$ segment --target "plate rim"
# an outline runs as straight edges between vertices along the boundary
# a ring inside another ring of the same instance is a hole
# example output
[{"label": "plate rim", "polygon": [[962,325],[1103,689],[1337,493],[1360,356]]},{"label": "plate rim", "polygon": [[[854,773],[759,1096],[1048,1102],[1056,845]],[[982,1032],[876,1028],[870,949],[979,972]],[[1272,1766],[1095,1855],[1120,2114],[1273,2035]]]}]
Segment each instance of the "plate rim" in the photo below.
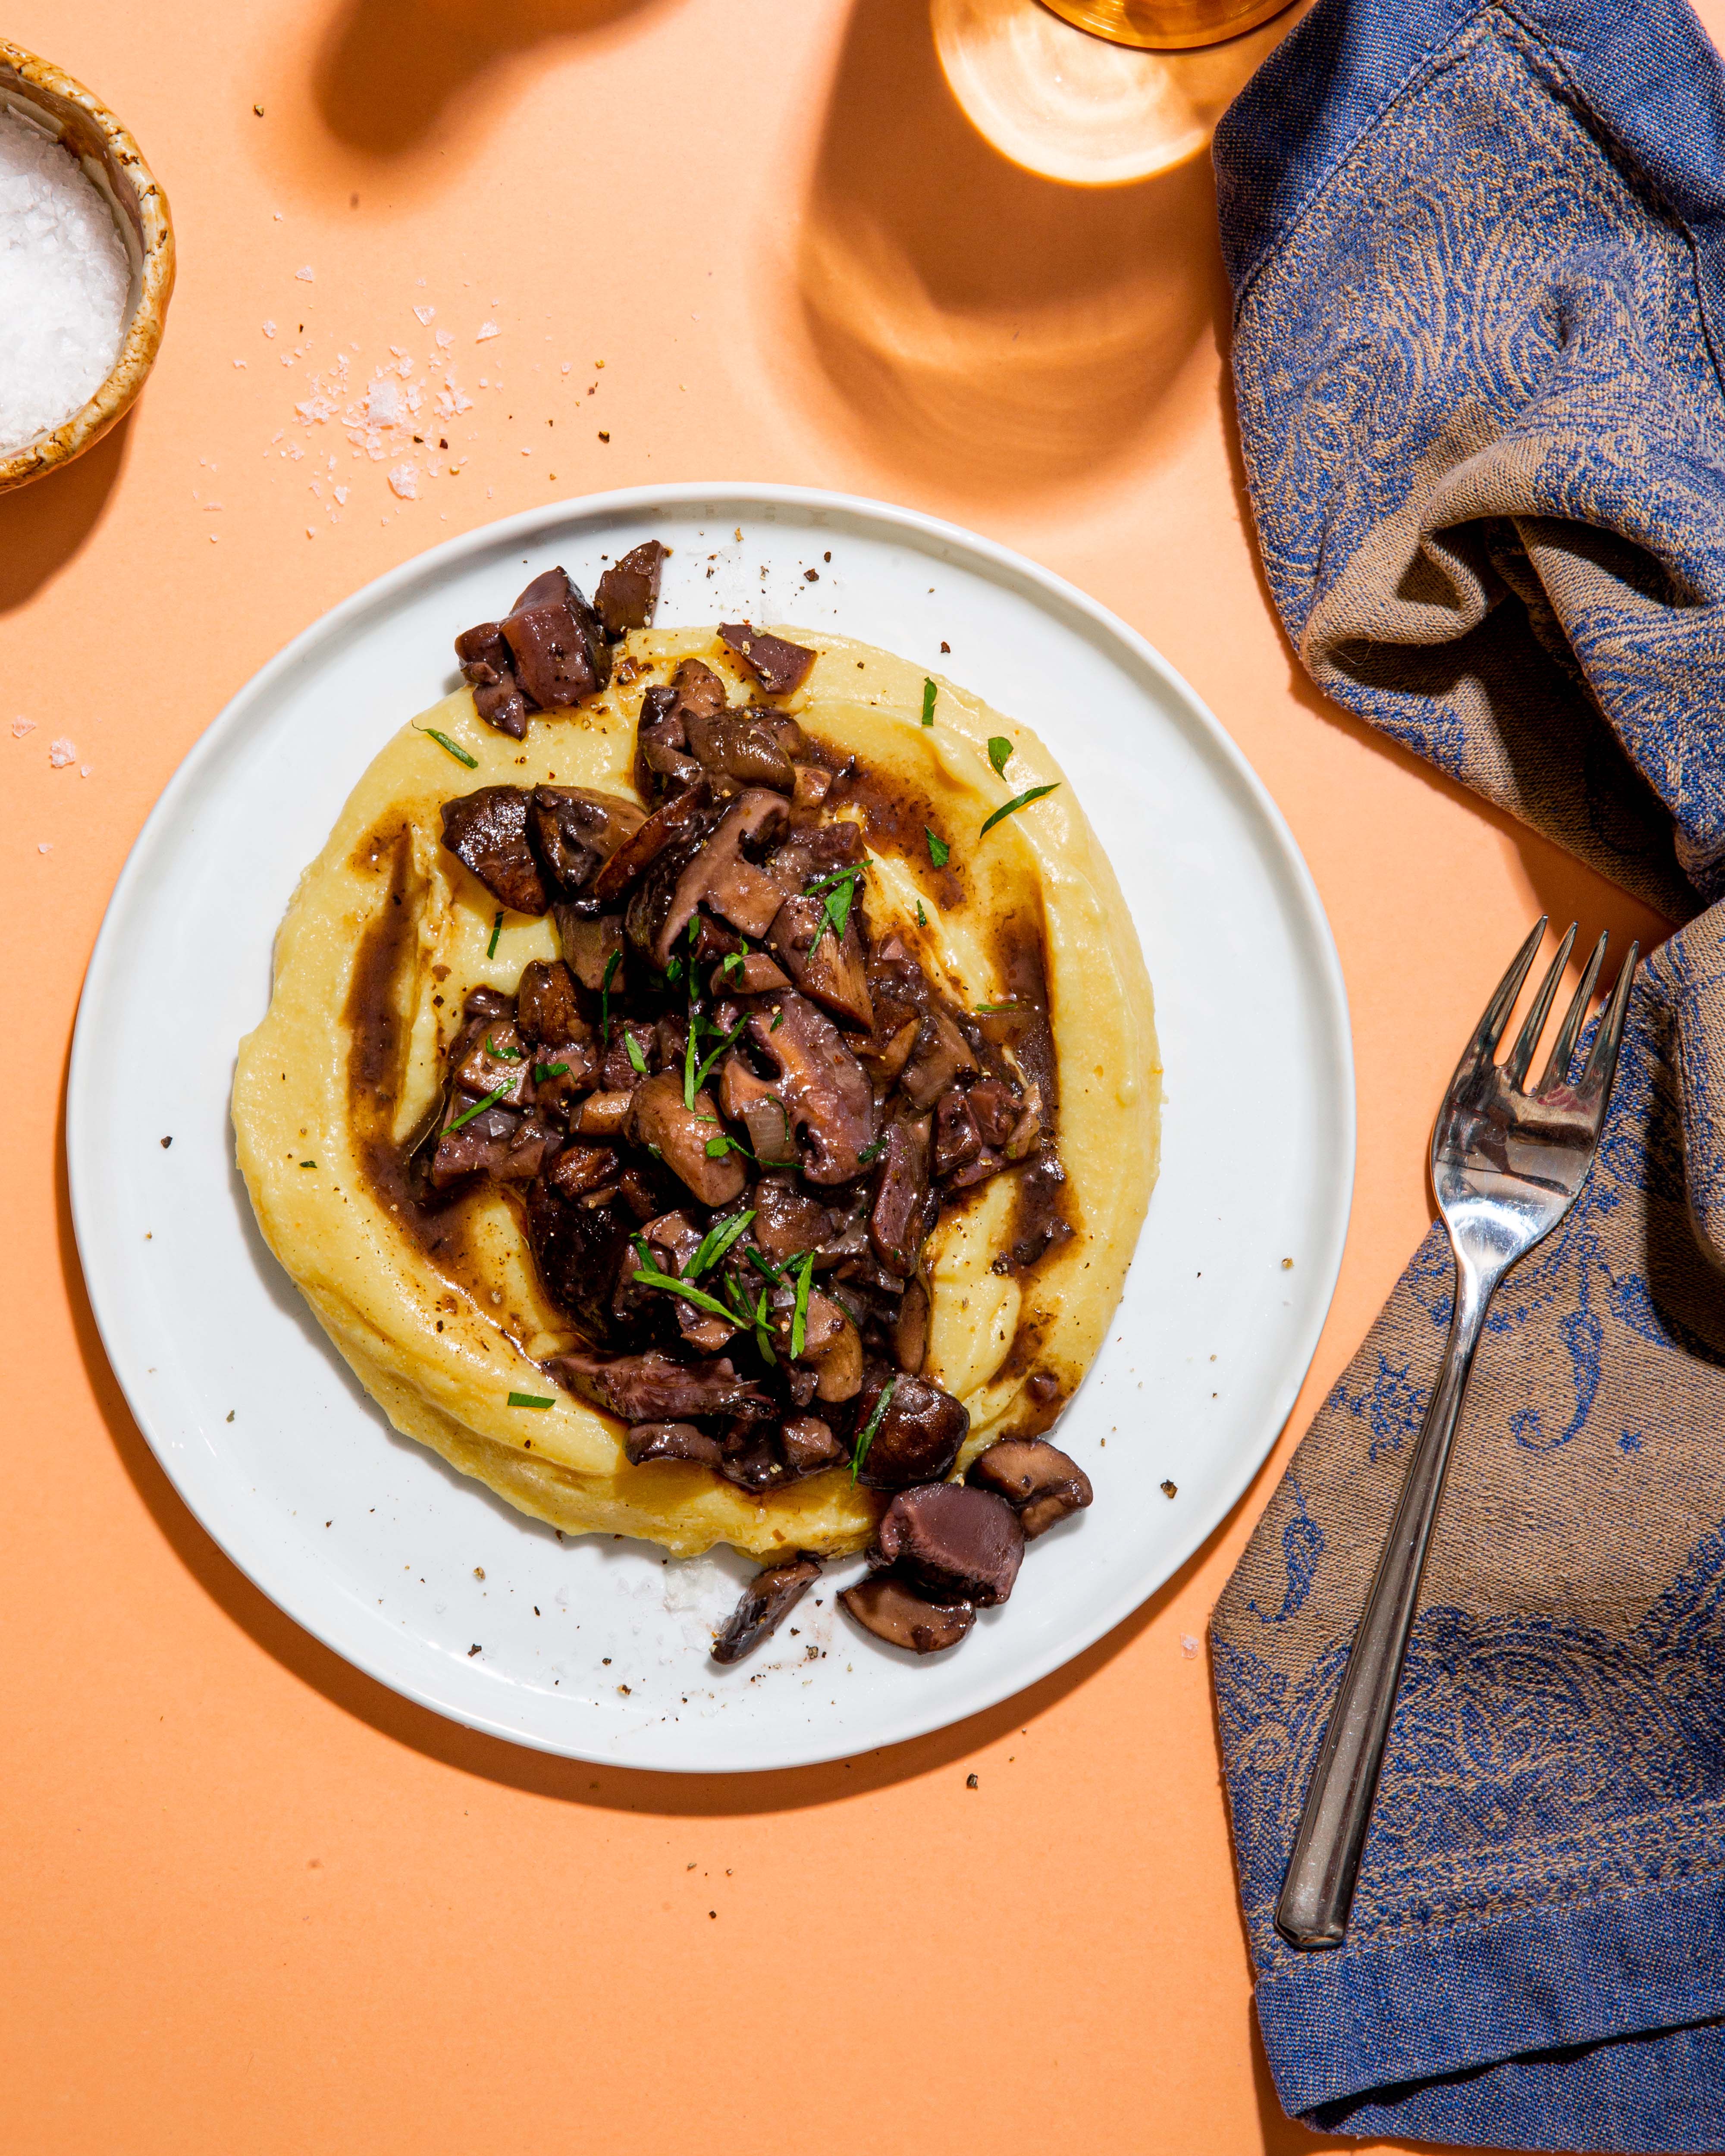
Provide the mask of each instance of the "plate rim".
[{"label": "plate rim", "polygon": [[[171,774],[131,844],[109,898],[85,972],[68,1066],[64,1132],[69,1199],[81,1273],[105,1356],[148,1449],[200,1529],[265,1599],[315,1640],[392,1693],[475,1733],[544,1754],[634,1772],[680,1775],[768,1774],[820,1765],[908,1743],[990,1712],[1068,1664],[1117,1627],[1172,1579],[1231,1514],[1277,1444],[1307,1378],[1332,1306],[1350,1226],[1358,1155],[1357,1092],[1349,1004],[1338,951],[1315,879],[1276,800],[1207,702],[1146,637],[1079,587],[1030,557],[967,527],[905,505],[834,490],[757,480],[662,482],[569,497],[477,526],[409,557],[349,593],[305,625],[242,684],[194,741]],[[105,1279],[92,1195],[79,1168],[95,1055],[92,1016],[160,832],[259,698],[269,695],[314,649],[444,565],[579,519],[687,508],[711,501],[848,515],[952,548],[1034,588],[1125,648],[1194,718],[1260,817],[1297,906],[1342,1050],[1336,1110],[1342,1142],[1335,1216],[1315,1271],[1318,1285],[1303,1332],[1272,1393],[1263,1442],[1245,1446],[1205,1507],[1195,1508],[1170,1560],[1147,1584],[1140,1578],[1083,1625],[1006,1671],[1006,1680],[957,1714],[910,1701],[886,1732],[855,1750],[820,1743],[798,1756],[703,1763],[620,1758],[615,1750],[584,1749],[453,1703],[307,1610],[297,1581],[264,1578],[267,1551],[213,1525],[179,1473],[177,1445],[151,1430],[148,1392],[118,1353],[120,1282]]]}]

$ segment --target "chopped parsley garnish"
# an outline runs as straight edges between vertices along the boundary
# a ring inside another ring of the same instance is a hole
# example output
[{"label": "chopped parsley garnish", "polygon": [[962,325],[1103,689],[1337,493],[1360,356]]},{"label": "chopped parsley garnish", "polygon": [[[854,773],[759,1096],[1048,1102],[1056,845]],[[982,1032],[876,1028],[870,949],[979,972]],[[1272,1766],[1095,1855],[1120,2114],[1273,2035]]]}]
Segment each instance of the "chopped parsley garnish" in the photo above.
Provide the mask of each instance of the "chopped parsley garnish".
[{"label": "chopped parsley garnish", "polygon": [[604,1048],[608,1051],[609,1040],[609,997],[613,978],[623,959],[623,950],[619,947],[612,952],[604,969],[601,987],[602,1034]]},{"label": "chopped parsley garnish", "polygon": [[495,1045],[492,1035],[488,1033],[485,1038],[485,1048],[488,1054],[495,1060],[500,1060],[510,1062],[517,1062],[523,1060],[523,1051],[506,1048],[498,1048]]},{"label": "chopped parsley garnish", "polygon": [[1004,776],[1004,767],[1013,752],[1013,744],[1008,737],[992,737],[988,742],[988,753],[989,762],[998,776]]},{"label": "chopped parsley garnish", "polygon": [[684,962],[680,955],[673,955],[666,967],[666,980],[673,985],[678,984],[683,978]]},{"label": "chopped parsley garnish", "polygon": [[624,1042],[627,1056],[630,1064],[638,1075],[647,1075],[647,1066],[644,1056],[634,1034],[625,1033]]},{"label": "chopped parsley garnish", "polygon": [[755,1210],[751,1209],[710,1229],[686,1267],[683,1269],[685,1279],[693,1281],[721,1258],[756,1217]]},{"label": "chopped parsley garnish", "polygon": [[733,1152],[740,1152],[747,1158],[753,1158],[747,1145],[729,1134],[721,1132],[706,1142],[705,1151],[707,1158],[723,1159]]},{"label": "chopped parsley garnish", "polygon": [[[696,1307],[729,1322],[733,1322],[736,1313],[711,1296],[665,1274],[644,1259],[642,1267],[633,1275],[634,1283],[656,1288],[678,1296]],[[638,1241],[636,1247],[639,1252],[642,1247]]]},{"label": "chopped parsley garnish", "polygon": [[814,896],[867,872],[873,864],[865,859],[861,862],[839,869],[806,883],[803,888],[803,896]]},{"label": "chopped parsley garnish", "polygon": [[929,827],[925,827],[925,834],[929,857],[932,865],[938,869],[946,865],[949,859],[950,846]]},{"label": "chopped parsley garnish", "polygon": [[[696,1095],[720,1059],[739,1039],[749,1021],[746,1016],[729,1034],[722,1036],[717,1045],[696,1070],[685,1070],[685,1107],[692,1110]],[[692,1065],[694,1034],[691,1028],[689,1064]]]},{"label": "chopped parsley garnish", "polygon": [[740,973],[744,969],[745,954],[742,952],[732,952],[726,955],[721,962],[719,969],[721,978],[735,973]]},{"label": "chopped parsley garnish", "polygon": [[920,898],[916,903],[916,920],[919,927],[927,927],[927,924],[926,914]]},{"label": "chopped parsley garnish", "polygon": [[811,1250],[804,1255],[798,1270],[791,1329],[790,1353],[793,1361],[803,1354],[806,1339],[807,1315],[814,1257],[814,1251]]},{"label": "chopped parsley garnish", "polygon": [[539,1064],[534,1066],[533,1075],[536,1083],[545,1084],[569,1073],[570,1067],[565,1061],[552,1065]]},{"label": "chopped parsley garnish", "polygon": [[299,1164],[301,1169],[315,1168],[316,1165],[316,1160],[301,1160]]},{"label": "chopped parsley garnish", "polygon": [[1025,1007],[1016,998],[1009,998],[1004,1001],[982,1004],[975,1007],[976,1014],[990,1014],[1017,1011]]},{"label": "chopped parsley garnish", "polygon": [[556,1404],[553,1398],[538,1396],[511,1390],[508,1396],[509,1406],[540,1409],[549,1409]]},{"label": "chopped parsley garnish", "polygon": [[446,752],[465,766],[470,769],[476,769],[478,766],[477,759],[445,734],[434,728],[416,726],[414,730],[420,732],[432,739]]},{"label": "chopped parsley garnish", "polygon": [[896,1389],[898,1377],[896,1373],[886,1383],[865,1426],[859,1436],[852,1460],[851,1480],[855,1482],[868,1451],[877,1433]]},{"label": "chopped parsley garnish", "polygon": [[757,1250],[752,1246],[746,1249],[744,1254],[747,1260],[769,1281],[776,1285],[781,1278],[783,1268],[774,1264]]},{"label": "chopped parsley garnish", "polygon": [[480,1114],[499,1101],[512,1087],[515,1081],[511,1080],[475,1103],[446,1127],[445,1136],[459,1129]]},{"label": "chopped parsley garnish", "polygon": [[979,836],[984,836],[998,824],[1019,809],[1056,790],[1059,781],[1030,788],[1012,798],[994,811],[982,825]]},{"label": "chopped parsley garnish", "polygon": [[857,1156],[860,1163],[867,1166],[878,1159],[886,1148],[887,1142],[887,1137],[883,1133],[860,1149]]},{"label": "chopped parsley garnish", "polygon": [[771,1024],[768,1029],[769,1032],[776,1032],[783,1024],[784,1013],[783,1006],[777,1008]]},{"label": "chopped parsley garnish", "polygon": [[934,713],[937,694],[937,685],[932,678],[925,677],[922,693],[922,724],[925,726],[932,726],[934,721]]},{"label": "chopped parsley garnish", "polygon": [[488,959],[495,957],[504,918],[504,911],[501,909],[496,911],[486,953]]}]

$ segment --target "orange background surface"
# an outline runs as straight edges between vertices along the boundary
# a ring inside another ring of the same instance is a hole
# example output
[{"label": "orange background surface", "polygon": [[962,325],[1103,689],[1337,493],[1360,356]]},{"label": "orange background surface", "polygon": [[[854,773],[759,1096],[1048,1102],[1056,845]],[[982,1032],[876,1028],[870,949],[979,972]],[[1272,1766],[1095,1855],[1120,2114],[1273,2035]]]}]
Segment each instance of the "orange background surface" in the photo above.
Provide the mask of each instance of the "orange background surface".
[{"label": "orange background surface", "polygon": [[[1204,1654],[1192,1645],[1283,1460],[1425,1229],[1429,1120],[1464,1034],[1535,912],[1656,939],[1662,925],[1614,889],[1321,701],[1295,668],[1255,567],[1226,381],[1227,310],[1208,163],[1106,194],[1065,190],[1009,167],[968,128],[935,67],[924,0],[14,0],[3,31],[85,81],[129,123],[172,200],[182,266],[161,361],[132,418],[76,466],[0,501],[1,921],[12,1050],[3,1121],[6,1442],[0,1521],[0,2144],[13,2155],[665,2150],[793,2143],[830,2151],[1292,2151],[1326,2145],[1281,2118],[1255,2036]],[[732,477],[819,484],[905,501],[981,529],[1078,582],[1151,638],[1216,710],[1285,810],[1327,904],[1352,997],[1360,1111],[1357,1197],[1341,1284],[1304,1394],[1274,1459],[1234,1518],[1131,1622],[1003,1709],[891,1753],[762,1779],[663,1779],[554,1761],[466,1733],[383,1691],[297,1630],[228,1563],[179,1505],[128,1414],[94,1330],[69,1228],[61,1129],[65,1061],[84,966],[125,853],[170,773],[230,695],[293,634],[365,580],[447,536],[528,505],[621,484]],[[341,346],[362,382],[398,346],[422,377],[431,338],[412,308],[434,305],[470,409],[441,424],[454,464],[403,501],[336,424],[295,413]]]}]

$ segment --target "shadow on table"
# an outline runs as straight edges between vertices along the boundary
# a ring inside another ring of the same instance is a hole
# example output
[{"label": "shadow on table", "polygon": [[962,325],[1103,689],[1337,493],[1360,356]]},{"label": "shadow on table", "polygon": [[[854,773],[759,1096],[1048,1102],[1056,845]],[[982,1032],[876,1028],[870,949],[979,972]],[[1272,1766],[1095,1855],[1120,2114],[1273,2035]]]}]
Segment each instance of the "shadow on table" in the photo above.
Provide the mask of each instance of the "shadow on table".
[{"label": "shadow on table", "polygon": [[804,320],[824,369],[877,452],[911,469],[983,493],[1017,494],[1096,474],[1131,451],[1175,375],[1202,338],[1222,339],[1230,302],[1217,243],[1213,182],[1207,157],[1144,182],[1106,189],[1067,187],[1013,166],[972,128],[948,89],[934,49],[927,0],[856,0],[834,82],[797,254],[797,288]]},{"label": "shadow on table", "polygon": [[22,606],[75,556],[100,520],[126,460],[131,424],[129,412],[93,447],[74,460],[0,496],[0,615]]},{"label": "shadow on table", "polygon": [[375,157],[393,157],[413,150],[430,136],[458,98],[470,100],[484,95],[484,76],[495,63],[552,40],[598,30],[660,0],[490,0],[480,8],[466,0],[341,0],[320,44],[313,84],[317,110],[329,131],[343,144]]}]

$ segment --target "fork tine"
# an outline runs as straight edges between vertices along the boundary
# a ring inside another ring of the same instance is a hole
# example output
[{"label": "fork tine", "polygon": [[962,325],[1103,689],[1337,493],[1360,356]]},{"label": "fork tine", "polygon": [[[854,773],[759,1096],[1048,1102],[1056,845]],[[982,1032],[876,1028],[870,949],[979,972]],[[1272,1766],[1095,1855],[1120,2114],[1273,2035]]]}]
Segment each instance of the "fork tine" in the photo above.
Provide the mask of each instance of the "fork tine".
[{"label": "fork tine", "polygon": [[1639,945],[1632,941],[1608,1004],[1601,1015],[1599,1027],[1584,1065],[1578,1090],[1587,1098],[1602,1101],[1609,1095],[1614,1080],[1630,989],[1638,962]]},{"label": "fork tine", "polygon": [[1543,1096],[1555,1085],[1567,1084],[1574,1043],[1592,997],[1607,945],[1607,935],[1602,932],[1594,947],[1581,981],[1560,1025],[1536,1091]]},{"label": "fork tine", "polygon": [[1506,1080],[1512,1086],[1519,1088],[1524,1080],[1575,938],[1578,924],[1572,922],[1540,987],[1503,1069]]},{"label": "fork tine", "polygon": [[1494,1054],[1509,1015],[1541,943],[1549,917],[1543,914],[1512,963],[1481,1018],[1461,1059],[1457,1075],[1480,1063],[1489,1061]]}]

